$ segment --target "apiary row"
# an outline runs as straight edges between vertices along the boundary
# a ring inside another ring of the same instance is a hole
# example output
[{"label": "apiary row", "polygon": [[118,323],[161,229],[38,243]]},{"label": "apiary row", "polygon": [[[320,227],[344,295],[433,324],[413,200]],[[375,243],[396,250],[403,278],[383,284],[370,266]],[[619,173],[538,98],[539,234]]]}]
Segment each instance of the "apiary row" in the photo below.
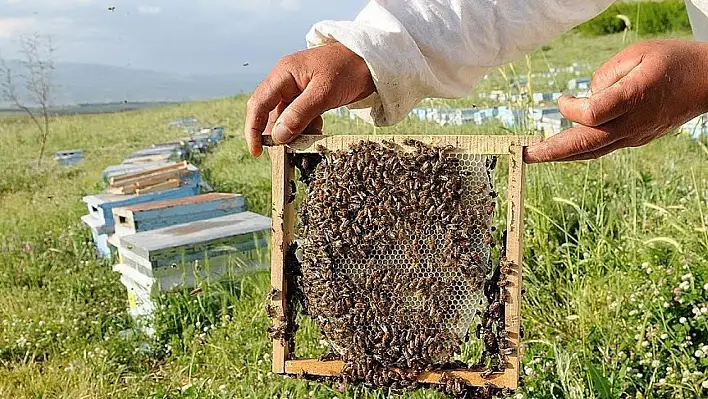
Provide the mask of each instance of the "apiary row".
[{"label": "apiary row", "polygon": [[184,146],[187,141],[175,144],[161,144],[134,153],[120,166],[106,168],[103,176],[106,186],[104,192],[82,198],[89,211],[81,220],[90,228],[98,255],[112,262],[114,271],[120,274],[120,280],[126,288],[129,312],[143,328],[143,316],[150,316],[155,308],[155,300],[161,292],[180,288],[193,289],[203,281],[216,280],[246,271],[264,268],[270,230],[270,218],[247,211],[244,197],[238,194],[207,192],[198,168],[184,160],[185,154],[201,145],[210,146],[219,142],[223,136],[223,130],[210,129],[208,141],[200,144],[199,139],[192,140],[188,151]]}]

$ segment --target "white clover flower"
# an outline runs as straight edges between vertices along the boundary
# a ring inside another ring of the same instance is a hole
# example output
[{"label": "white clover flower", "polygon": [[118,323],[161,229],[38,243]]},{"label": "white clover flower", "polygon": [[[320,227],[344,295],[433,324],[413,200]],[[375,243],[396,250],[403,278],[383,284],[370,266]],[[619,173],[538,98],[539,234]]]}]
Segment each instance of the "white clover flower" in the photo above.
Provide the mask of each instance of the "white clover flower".
[{"label": "white clover flower", "polygon": [[703,389],[708,389],[708,379],[706,380],[704,380],[701,385]]},{"label": "white clover flower", "polygon": [[650,352],[647,352],[645,355],[646,358],[652,358],[653,356],[654,355]]},{"label": "white clover flower", "polygon": [[636,310],[631,310],[629,313],[630,316],[633,316],[637,314],[639,312]]},{"label": "white clover flower", "polygon": [[649,342],[647,341],[642,341],[641,346],[643,347],[647,347],[649,346]]},{"label": "white clover flower", "polygon": [[708,345],[703,345],[701,348],[701,349],[704,353],[708,353]]},{"label": "white clover flower", "polygon": [[679,319],[679,323],[681,324],[685,324],[687,321],[688,320],[684,317],[682,317]]},{"label": "white clover flower", "polygon": [[531,376],[535,373],[534,372],[533,368],[529,367],[525,367],[524,371],[525,375],[530,376]]},{"label": "white clover flower", "polygon": [[694,377],[695,376],[702,376],[702,372],[695,370],[697,371],[695,371],[692,373]]},{"label": "white clover flower", "polygon": [[638,378],[642,378],[643,376],[643,374],[641,373],[637,373],[636,376]]},{"label": "white clover flower", "polygon": [[642,337],[643,336],[639,334],[635,334],[634,338],[637,340],[640,340]]},{"label": "white clover flower", "polygon": [[647,274],[651,274],[652,273],[652,269],[651,268],[647,268],[646,271]]},{"label": "white clover flower", "polygon": [[686,281],[691,280],[693,276],[692,275],[691,273],[686,273],[688,274],[683,275],[681,278],[682,281]]},{"label": "white clover flower", "polygon": [[643,262],[641,265],[642,268],[647,268],[649,265],[649,263],[647,262]]},{"label": "white clover flower", "polygon": [[660,361],[658,360],[653,360],[651,364],[653,368],[658,368],[660,365]]},{"label": "white clover flower", "polygon": [[663,335],[662,333],[660,337],[663,341],[664,340],[668,339],[668,335],[665,333]]},{"label": "white clover flower", "polygon": [[668,302],[664,302],[663,304],[664,308],[668,308],[670,307],[670,303]]},{"label": "white clover flower", "polygon": [[708,314],[708,307],[704,306],[700,309],[701,314]]},{"label": "white clover flower", "polygon": [[524,398],[523,394],[519,393],[515,395],[515,399],[522,399]]},{"label": "white clover flower", "polygon": [[708,283],[705,283],[703,287],[704,290],[708,291]]},{"label": "white clover flower", "polygon": [[673,371],[672,367],[671,366],[667,366],[666,368],[666,372],[669,373]]},{"label": "white clover flower", "polygon": [[692,309],[692,313],[696,315],[700,314],[700,309],[697,307],[693,307]]},{"label": "white clover flower", "polygon": [[702,358],[704,355],[703,351],[699,349],[695,351],[694,356],[697,358]]},{"label": "white clover flower", "polygon": [[662,385],[666,383],[666,380],[664,378],[660,378],[662,379],[659,379],[658,384],[661,384]]}]

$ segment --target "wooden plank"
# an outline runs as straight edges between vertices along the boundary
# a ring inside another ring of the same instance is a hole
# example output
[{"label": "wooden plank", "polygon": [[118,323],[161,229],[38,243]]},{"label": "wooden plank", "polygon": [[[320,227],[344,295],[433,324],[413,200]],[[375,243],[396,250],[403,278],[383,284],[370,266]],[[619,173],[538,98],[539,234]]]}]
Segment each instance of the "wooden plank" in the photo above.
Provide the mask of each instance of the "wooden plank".
[{"label": "wooden plank", "polygon": [[509,293],[507,302],[505,304],[505,327],[511,346],[517,350],[507,357],[507,369],[505,370],[506,386],[512,389],[518,388],[520,372],[520,355],[521,341],[520,332],[521,322],[520,303],[521,299],[524,215],[524,173],[525,165],[523,161],[523,146],[512,146],[510,149],[509,164],[508,189],[507,233],[506,254],[507,260],[511,262],[510,268],[511,270],[507,277],[509,285],[500,289],[506,289]]},{"label": "wooden plank", "polygon": [[[451,369],[453,370],[421,372],[418,376],[418,381],[422,383],[436,384],[440,382],[444,375],[463,379],[468,385],[477,386],[483,386],[487,384],[498,387],[505,387],[506,378],[504,373],[494,373],[487,378],[483,378],[480,371],[476,371],[463,369]],[[344,366],[344,361],[320,361],[316,359],[299,359],[297,360],[290,360],[285,362],[285,373],[293,375],[304,374],[319,376],[339,376]]]},{"label": "wooden plank", "polygon": [[[283,145],[292,151],[308,153],[316,152],[317,145],[321,145],[330,150],[349,149],[349,145],[364,141],[381,142],[385,140],[399,144],[403,150],[414,150],[402,144],[406,140],[411,139],[438,146],[452,146],[456,148],[450,153],[458,153],[498,155],[509,153],[509,147],[513,145],[525,146],[542,141],[540,137],[529,135],[471,135],[465,136],[457,135],[453,136],[449,135],[300,135],[293,142]],[[263,135],[263,146],[276,146],[270,135]]]},{"label": "wooden plank", "polygon": [[148,175],[162,171],[169,170],[177,168],[185,167],[188,165],[187,161],[183,161],[148,169],[137,172],[124,174],[124,175],[112,177],[108,180],[111,185],[118,184],[124,180],[128,180],[142,176]]},{"label": "wooden plank", "polygon": [[184,205],[197,204],[221,200],[235,199],[236,203],[235,206],[245,206],[244,198],[242,195],[233,193],[208,193],[190,197],[168,200],[132,205],[121,208],[122,211],[139,212],[178,206]]},{"label": "wooden plank", "polygon": [[131,194],[142,188],[152,187],[152,186],[172,180],[178,180],[188,172],[183,168],[162,172],[158,174],[143,176],[136,181],[125,184],[122,183],[111,188],[121,189],[124,194]]},{"label": "wooden plank", "polygon": [[180,187],[181,183],[179,179],[171,179],[164,182],[147,187],[143,188],[135,189],[135,193],[139,195],[144,194],[152,193]]},{"label": "wooden plank", "polygon": [[159,167],[173,164],[175,163],[167,160],[158,161],[149,163],[129,164],[122,164],[109,166],[104,169],[102,173],[102,178],[104,182],[109,183],[111,178],[117,178],[125,175]]},{"label": "wooden plank", "polygon": [[237,194],[217,193],[210,193],[190,197],[146,203],[130,206],[113,208],[116,235],[122,236],[155,229],[228,215],[245,211],[245,201],[243,196]]},{"label": "wooden plank", "polygon": [[[294,203],[287,204],[290,187],[289,182],[294,176],[294,172],[290,162],[290,156],[284,147],[280,146],[268,149],[272,164],[272,224],[271,269],[271,287],[276,296],[272,300],[273,306],[285,315],[287,311],[287,283],[284,272],[287,251],[293,239],[294,219]],[[286,341],[279,339],[272,339],[273,348],[272,371],[276,373],[285,373],[285,362],[295,350]],[[273,318],[273,327],[277,329],[282,326],[282,322],[277,318]]]},{"label": "wooden plank", "polygon": [[181,165],[178,167],[171,168],[169,169],[161,170],[151,173],[144,173],[139,176],[115,180],[109,184],[112,187],[124,187],[137,184],[138,185],[150,184],[150,182],[157,181],[161,179],[167,179],[179,177],[188,171],[188,167],[185,165]]}]

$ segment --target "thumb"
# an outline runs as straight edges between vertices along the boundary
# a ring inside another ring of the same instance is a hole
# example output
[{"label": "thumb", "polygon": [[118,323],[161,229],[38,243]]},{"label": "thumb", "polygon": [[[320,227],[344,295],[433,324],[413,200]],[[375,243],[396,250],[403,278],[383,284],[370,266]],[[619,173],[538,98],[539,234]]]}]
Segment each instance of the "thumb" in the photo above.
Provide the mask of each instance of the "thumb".
[{"label": "thumb", "polygon": [[318,117],[331,108],[330,99],[331,93],[326,89],[327,85],[318,84],[316,81],[311,81],[302,93],[295,98],[283,111],[278,119],[274,124],[272,133],[273,139],[276,143],[288,143],[297,136]]}]

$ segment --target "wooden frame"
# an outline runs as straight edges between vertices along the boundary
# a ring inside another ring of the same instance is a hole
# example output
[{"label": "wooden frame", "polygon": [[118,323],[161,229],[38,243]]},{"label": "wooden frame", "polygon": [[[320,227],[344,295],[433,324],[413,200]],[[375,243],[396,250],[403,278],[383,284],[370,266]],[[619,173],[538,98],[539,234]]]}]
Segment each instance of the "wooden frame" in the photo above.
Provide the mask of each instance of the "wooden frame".
[{"label": "wooden frame", "polygon": [[[286,253],[292,241],[295,217],[294,204],[288,202],[290,187],[289,182],[295,174],[289,158],[294,153],[314,153],[318,144],[331,150],[348,149],[350,145],[363,140],[379,142],[386,140],[401,144],[407,139],[414,139],[429,144],[442,146],[451,145],[457,148],[451,152],[486,155],[504,155],[509,157],[507,225],[506,257],[510,264],[510,271],[507,276],[509,283],[504,289],[508,289],[509,297],[505,304],[505,326],[510,344],[516,350],[507,357],[507,368],[484,378],[481,371],[463,370],[452,370],[425,372],[418,375],[418,382],[438,384],[444,375],[463,379],[468,385],[475,386],[491,385],[500,388],[518,389],[520,370],[520,329],[521,325],[520,306],[522,278],[521,271],[523,248],[523,232],[524,168],[523,155],[524,147],[542,140],[536,136],[516,136],[504,135],[482,136],[440,136],[340,135],[332,136],[304,135],[285,145],[276,145],[269,136],[263,136],[263,145],[270,146],[269,151],[272,162],[272,230],[271,287],[276,294],[271,305],[284,315],[286,311],[287,286],[284,271]],[[272,369],[274,373],[295,375],[338,376],[345,364],[341,361],[322,361],[315,359],[294,359],[295,348],[288,343],[276,338],[273,342]],[[275,329],[281,327],[283,322],[276,317],[273,321]]]}]

